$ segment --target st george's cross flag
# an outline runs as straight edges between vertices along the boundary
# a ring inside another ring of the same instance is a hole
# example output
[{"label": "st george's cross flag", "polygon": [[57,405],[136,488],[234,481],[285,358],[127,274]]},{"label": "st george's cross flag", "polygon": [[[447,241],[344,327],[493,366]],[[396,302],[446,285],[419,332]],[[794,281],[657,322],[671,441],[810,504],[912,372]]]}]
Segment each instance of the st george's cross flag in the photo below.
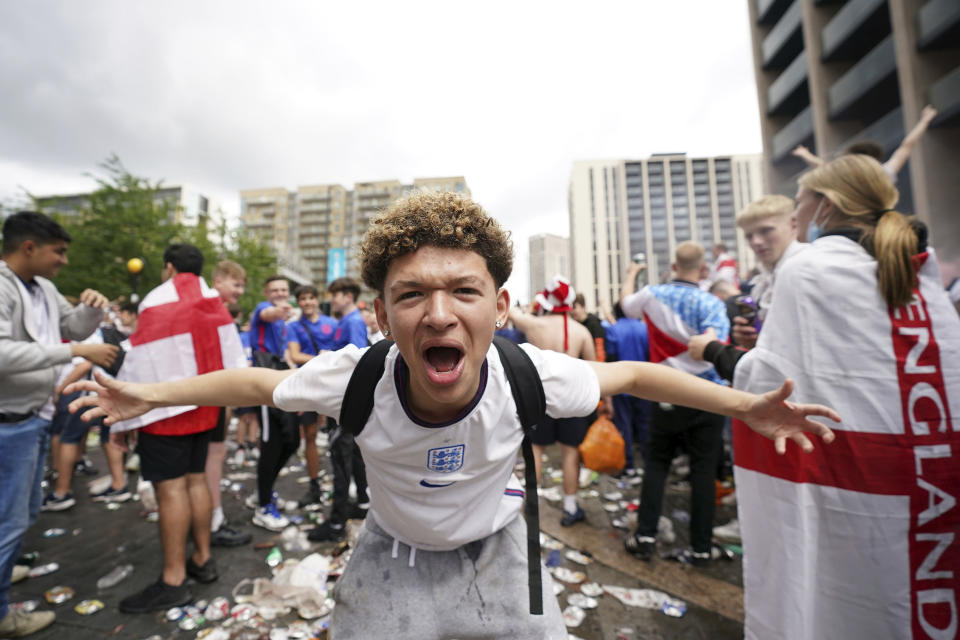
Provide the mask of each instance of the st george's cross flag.
[{"label": "st george's cross flag", "polygon": [[[142,383],[171,381],[227,368],[246,367],[247,363],[237,329],[216,291],[207,286],[203,279],[191,273],[182,273],[168,280],[147,294],[140,305],[137,328],[124,345],[127,353],[117,378],[122,381]],[[146,432],[159,435],[182,435],[205,431],[216,425],[219,407],[174,406],[154,409],[134,419],[118,422],[111,427],[114,432],[142,428]]]},{"label": "st george's cross flag", "polygon": [[933,254],[918,255],[919,283],[911,303],[899,309],[887,310],[877,290],[876,263],[858,244],[842,236],[827,236],[792,258],[777,275],[771,307],[756,347],[739,360],[733,377],[736,388],[758,393],[777,388],[787,377],[795,380],[794,400],[827,404],[839,413],[844,422],[830,425],[837,436],[833,444],[814,443],[815,451],[806,455],[791,443],[785,456],[776,455],[773,443],[739,422],[734,424],[734,457],[739,516],[744,552],[745,636],[751,640],[819,640],[825,638],[868,638],[872,640],[960,638],[960,432],[960,319],[946,297]]},{"label": "st george's cross flag", "polygon": [[649,346],[649,362],[667,365],[694,375],[707,373],[713,369],[713,364],[695,360],[689,356],[687,345],[690,338],[701,333],[691,326],[672,308],[656,297],[650,287],[645,287],[636,293],[624,299],[622,305],[624,313],[632,317],[643,317],[647,325]]}]

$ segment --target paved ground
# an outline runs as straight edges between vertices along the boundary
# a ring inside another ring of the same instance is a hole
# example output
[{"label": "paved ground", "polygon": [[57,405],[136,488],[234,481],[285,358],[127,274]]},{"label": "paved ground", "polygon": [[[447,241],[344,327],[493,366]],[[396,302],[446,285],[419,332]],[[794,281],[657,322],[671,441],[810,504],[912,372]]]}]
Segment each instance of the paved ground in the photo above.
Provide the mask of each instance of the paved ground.
[{"label": "paved ground", "polygon": [[[12,601],[41,600],[41,608],[57,611],[57,624],[33,637],[38,640],[104,638],[195,638],[198,632],[181,630],[162,615],[123,615],[116,610],[119,599],[157,579],[161,566],[157,525],[145,519],[139,502],[131,501],[114,510],[88,500],[85,477],[73,481],[78,505],[62,513],[42,513],[25,541],[24,551],[39,551],[38,563],[59,562],[60,571],[13,585]],[[658,589],[686,603],[686,613],[680,618],[670,617],[659,611],[626,606],[607,593],[598,598],[599,607],[586,611],[583,622],[569,632],[585,640],[624,638],[631,640],[660,639],[733,639],[742,637],[741,559],[716,561],[711,567],[695,568],[662,558],[648,565],[624,553],[621,539],[628,533],[611,522],[631,518],[628,510],[607,511],[603,506],[636,499],[640,487],[628,487],[607,476],[601,476],[582,493],[581,502],[588,514],[587,522],[568,528],[559,527],[559,504],[541,498],[542,531],[564,544],[560,555],[573,548],[593,557],[585,567],[563,557],[561,566],[585,573],[587,581],[629,588]],[[194,597],[208,599],[227,595],[244,578],[271,576],[265,561],[268,550],[248,547],[214,550],[222,578],[212,585],[193,585]],[[251,511],[243,507],[243,500],[254,488],[253,478],[234,479],[243,489],[224,491],[224,506],[232,525],[253,532],[255,544],[278,540],[278,535],[250,525]],[[687,492],[680,486],[669,489],[664,514],[673,517],[678,542],[661,547],[663,553],[686,542]],[[126,563],[134,564],[134,574],[115,587],[99,592],[95,581],[117,565]],[[305,487],[298,481],[306,472],[296,465],[277,483],[281,496],[297,499]],[[44,591],[61,584],[76,589],[76,597],[56,607],[43,602]],[[91,616],[78,615],[72,606],[87,598],[99,598],[107,608]],[[578,586],[567,584],[559,596],[561,607],[567,607],[567,598]],[[731,507],[719,507],[717,521],[724,522],[734,514]],[[61,527],[68,532],[60,537],[44,538],[44,530]],[[103,468],[103,460],[98,450],[89,451],[95,464]],[[315,552],[330,553],[333,545],[314,545]],[[253,468],[228,468],[227,473],[251,473]],[[604,499],[614,491],[623,494],[619,501]],[[559,481],[550,477],[548,462],[546,487]],[[292,615],[282,619],[282,626],[296,618]],[[304,557],[307,552],[289,555]]]}]

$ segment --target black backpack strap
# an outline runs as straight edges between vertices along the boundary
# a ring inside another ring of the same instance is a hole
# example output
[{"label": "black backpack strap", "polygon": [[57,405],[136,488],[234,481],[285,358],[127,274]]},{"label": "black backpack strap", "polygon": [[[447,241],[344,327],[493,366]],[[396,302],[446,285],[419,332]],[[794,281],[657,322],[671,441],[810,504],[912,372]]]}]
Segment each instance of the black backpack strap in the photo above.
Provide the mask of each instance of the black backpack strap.
[{"label": "black backpack strap", "polygon": [[381,340],[369,348],[361,357],[354,370],[349,381],[344,394],[338,423],[356,437],[363,429],[373,409],[375,387],[383,374],[385,366],[385,358],[393,343],[389,340]]},{"label": "black backpack strap", "polygon": [[543,610],[540,559],[541,555],[538,496],[535,460],[529,434],[542,419],[545,414],[545,397],[539,373],[529,356],[516,344],[507,339],[496,336],[494,342],[504,366],[504,371],[510,386],[524,433],[522,447],[525,469],[525,517],[527,533],[528,567],[528,579],[530,606],[530,614],[542,616]]},{"label": "black backpack strap", "polygon": [[301,315],[299,322],[309,338],[316,353],[320,355],[320,350],[316,341],[308,325],[307,325],[305,317]]}]

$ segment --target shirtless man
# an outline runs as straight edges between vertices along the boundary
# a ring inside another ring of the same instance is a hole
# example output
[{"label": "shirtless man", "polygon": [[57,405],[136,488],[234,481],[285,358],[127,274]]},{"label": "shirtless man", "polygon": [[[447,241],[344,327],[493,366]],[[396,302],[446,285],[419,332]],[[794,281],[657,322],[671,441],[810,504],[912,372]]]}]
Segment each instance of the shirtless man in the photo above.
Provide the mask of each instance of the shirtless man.
[{"label": "shirtless man", "polygon": [[[564,276],[557,275],[535,299],[547,314],[540,316],[527,315],[514,306],[510,311],[510,318],[516,328],[526,335],[528,342],[541,349],[560,352],[582,360],[597,361],[593,337],[585,326],[568,318],[576,294]],[[537,477],[542,477],[542,456],[546,446],[559,442],[561,446],[562,460],[563,516],[560,523],[565,527],[585,519],[585,514],[576,501],[580,465],[579,446],[596,416],[595,412],[589,416],[557,419],[546,416],[544,420],[531,434]]]}]

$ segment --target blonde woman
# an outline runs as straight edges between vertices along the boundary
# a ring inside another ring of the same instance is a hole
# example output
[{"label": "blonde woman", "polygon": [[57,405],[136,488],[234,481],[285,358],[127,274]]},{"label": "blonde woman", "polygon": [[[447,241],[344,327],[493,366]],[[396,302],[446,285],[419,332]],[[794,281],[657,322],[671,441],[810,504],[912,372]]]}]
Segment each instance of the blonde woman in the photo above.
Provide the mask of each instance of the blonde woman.
[{"label": "blonde woman", "polygon": [[733,381],[740,390],[762,389],[792,377],[801,397],[835,407],[844,418],[835,442],[807,456],[774,457],[772,448],[741,425],[735,429],[736,479],[745,556],[746,637],[765,639],[871,638],[957,638],[960,573],[960,410],[960,323],[944,292],[933,253],[926,245],[926,229],[895,210],[899,194],[880,164],[868,156],[848,154],[813,170],[800,178],[796,211],[799,239],[812,241],[811,248],[788,259],[779,269],[772,304],[756,347],[738,361]]}]

